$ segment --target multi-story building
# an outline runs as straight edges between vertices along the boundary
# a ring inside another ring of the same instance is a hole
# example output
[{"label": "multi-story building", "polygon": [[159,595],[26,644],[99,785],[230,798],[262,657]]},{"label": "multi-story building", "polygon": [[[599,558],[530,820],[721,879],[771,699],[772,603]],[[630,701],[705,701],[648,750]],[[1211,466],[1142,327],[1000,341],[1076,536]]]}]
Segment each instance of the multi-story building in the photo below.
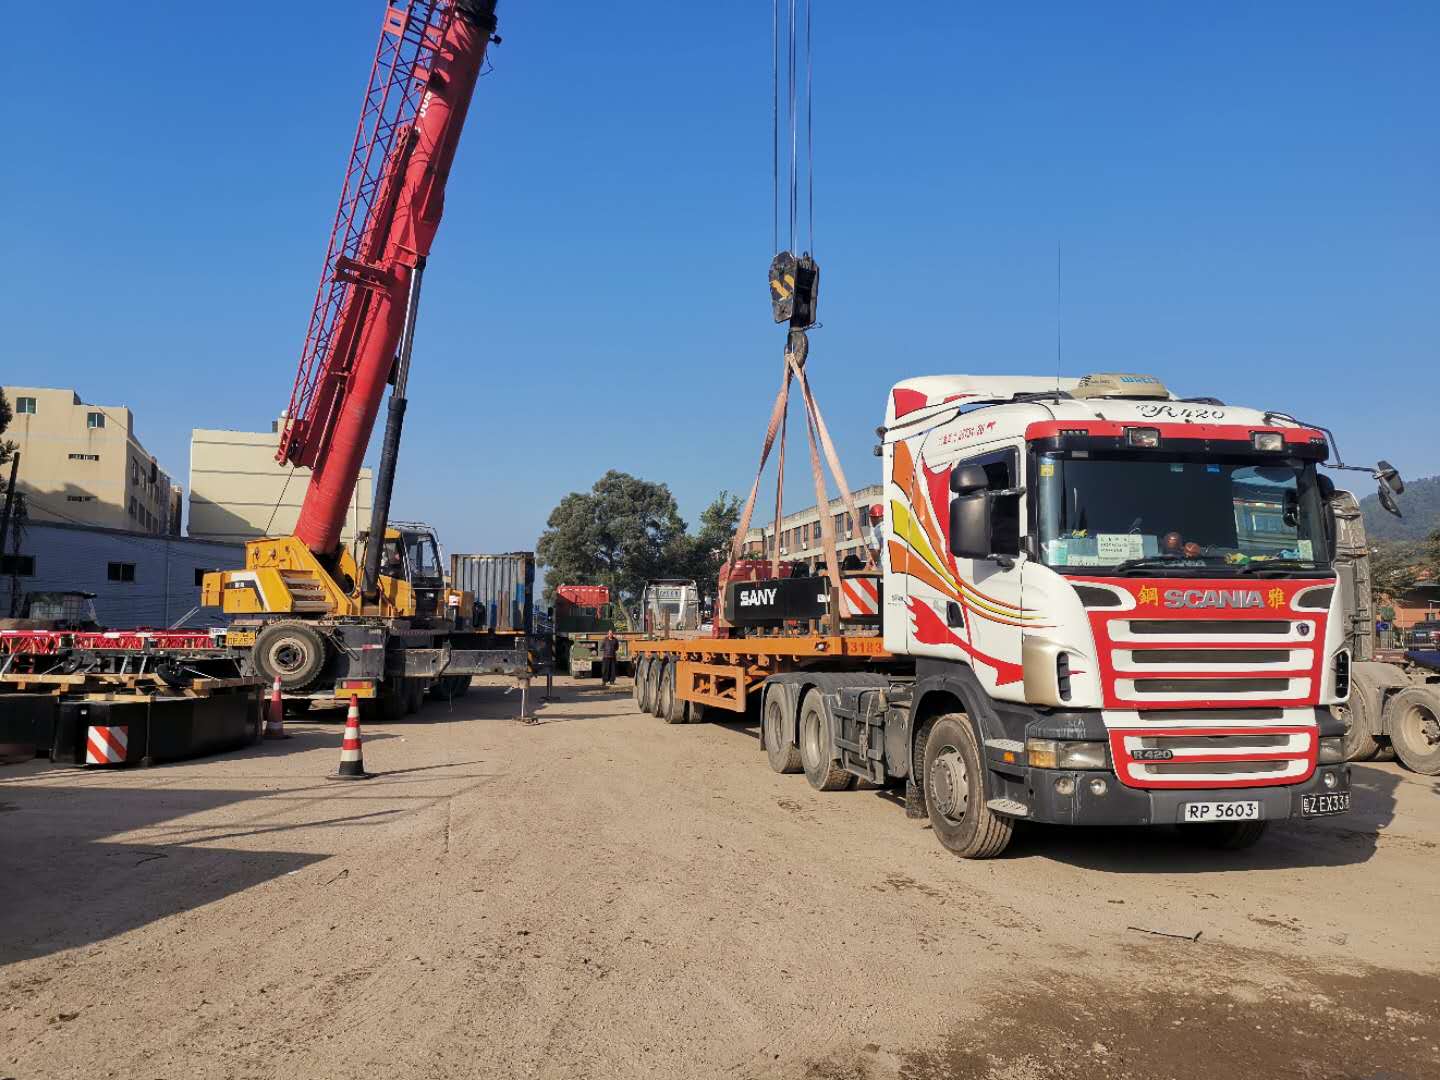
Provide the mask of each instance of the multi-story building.
[{"label": "multi-story building", "polygon": [[[783,516],[779,531],[779,555],[785,561],[803,563],[813,575],[823,572],[824,564],[820,513],[814,506]],[[864,534],[870,506],[883,504],[883,485],[872,485],[854,491],[852,495],[861,516],[861,533],[856,533],[841,498],[830,500],[827,508],[835,523],[838,556],[843,561],[847,553],[856,552],[867,542]],[[747,556],[758,558],[773,557],[775,552],[776,526],[772,523],[760,528],[752,528],[746,534],[744,551]]]},{"label": "multi-story building", "polygon": [[150,535],[179,535],[181,491],[135,436],[132,411],[127,407],[83,403],[75,390],[7,385],[3,389],[15,413],[5,437],[17,443],[21,455],[17,488],[25,496],[28,519],[95,526]]},{"label": "multi-story building", "polygon": [[[280,430],[277,422],[268,433],[196,428],[192,432],[190,463],[190,503],[187,532],[190,537],[231,543],[293,532],[309,481],[310,469],[281,465],[276,459]],[[350,543],[358,532],[369,528],[372,493],[372,470],[362,468],[341,536],[342,543]]]}]

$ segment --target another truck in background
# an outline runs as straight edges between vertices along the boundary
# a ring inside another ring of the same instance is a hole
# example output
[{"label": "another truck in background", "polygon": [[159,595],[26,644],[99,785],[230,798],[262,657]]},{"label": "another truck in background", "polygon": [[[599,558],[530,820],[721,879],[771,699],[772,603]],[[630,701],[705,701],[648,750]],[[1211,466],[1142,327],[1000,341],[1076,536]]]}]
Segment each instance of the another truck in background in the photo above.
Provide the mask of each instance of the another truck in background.
[{"label": "another truck in background", "polygon": [[556,665],[576,678],[585,678],[597,673],[600,666],[600,644],[610,631],[614,631],[619,641],[617,653],[617,673],[628,675],[633,671],[633,659],[630,654],[629,643],[636,634],[629,615],[618,601],[612,602],[611,590],[607,586],[566,584],[557,586],[554,611]]},{"label": "another truck in background", "polygon": [[1334,710],[1345,724],[1345,751],[1348,762],[1397,757],[1403,765],[1423,775],[1440,775],[1440,650],[1440,644],[1418,642],[1412,635],[1409,650],[1377,650],[1368,543],[1359,504],[1350,492],[1335,490],[1328,501],[1335,532],[1335,564],[1343,604],[1346,641],[1353,660],[1350,698]]}]

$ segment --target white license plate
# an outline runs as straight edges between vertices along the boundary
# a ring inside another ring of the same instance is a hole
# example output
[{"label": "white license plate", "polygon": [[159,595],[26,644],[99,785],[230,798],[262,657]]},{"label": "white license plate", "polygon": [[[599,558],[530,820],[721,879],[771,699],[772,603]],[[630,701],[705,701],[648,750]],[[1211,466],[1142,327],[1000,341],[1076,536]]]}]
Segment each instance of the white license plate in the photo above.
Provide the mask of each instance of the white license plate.
[{"label": "white license plate", "polygon": [[1192,823],[1243,820],[1256,820],[1261,818],[1261,804],[1257,801],[1206,801],[1185,803],[1182,807],[1182,823]]}]

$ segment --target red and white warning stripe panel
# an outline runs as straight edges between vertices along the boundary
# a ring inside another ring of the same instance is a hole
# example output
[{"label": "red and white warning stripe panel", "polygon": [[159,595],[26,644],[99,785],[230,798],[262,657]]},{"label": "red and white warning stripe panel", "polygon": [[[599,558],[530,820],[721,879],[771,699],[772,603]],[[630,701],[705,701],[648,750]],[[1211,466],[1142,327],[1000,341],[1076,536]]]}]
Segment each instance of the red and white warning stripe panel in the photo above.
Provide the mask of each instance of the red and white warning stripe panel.
[{"label": "red and white warning stripe panel", "polygon": [[127,759],[128,749],[128,725],[114,725],[102,726],[96,725],[87,727],[86,751],[85,764],[90,765],[115,765],[124,764]]},{"label": "red and white warning stripe panel", "polygon": [[874,576],[842,577],[841,586],[841,618],[846,619],[874,618],[879,616],[879,576]]}]

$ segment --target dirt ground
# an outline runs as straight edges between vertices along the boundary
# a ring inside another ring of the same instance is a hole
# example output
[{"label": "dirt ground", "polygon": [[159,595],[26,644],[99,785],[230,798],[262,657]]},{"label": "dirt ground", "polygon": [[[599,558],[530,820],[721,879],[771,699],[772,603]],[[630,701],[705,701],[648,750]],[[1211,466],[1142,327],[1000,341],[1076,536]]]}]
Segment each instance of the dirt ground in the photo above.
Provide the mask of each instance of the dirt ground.
[{"label": "dirt ground", "polygon": [[1273,830],[1248,853],[1195,852],[1163,830],[1097,831],[1030,828],[999,861],[956,861],[886,792],[821,793],[767,768],[753,727],[738,723],[668,727],[633,710],[628,694],[562,681],[534,727],[514,723],[517,696],[486,685],[451,707],[433,703],[411,722],[366,729],[367,783],[332,783],[342,729],[335,715],[290,726],[295,737],[220,758],[150,769],[81,771],[36,763],[0,769],[0,1078],[335,1078],[552,1077],[896,1078],[1233,1077],[1419,1080],[1440,1076],[1440,795],[1436,782],[1387,765],[1357,767],[1356,811],[1347,817]]}]

